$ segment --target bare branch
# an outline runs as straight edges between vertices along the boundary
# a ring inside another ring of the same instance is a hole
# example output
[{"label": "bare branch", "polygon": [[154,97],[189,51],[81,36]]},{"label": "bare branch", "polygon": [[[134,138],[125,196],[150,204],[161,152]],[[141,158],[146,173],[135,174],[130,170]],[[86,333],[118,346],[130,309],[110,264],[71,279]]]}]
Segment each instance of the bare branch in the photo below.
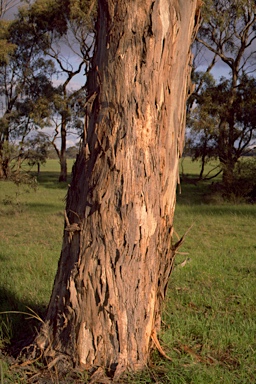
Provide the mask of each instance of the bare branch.
[{"label": "bare branch", "polygon": [[22,1],[23,0],[0,0],[0,18],[2,18],[6,13],[8,11],[13,8],[18,6]]}]

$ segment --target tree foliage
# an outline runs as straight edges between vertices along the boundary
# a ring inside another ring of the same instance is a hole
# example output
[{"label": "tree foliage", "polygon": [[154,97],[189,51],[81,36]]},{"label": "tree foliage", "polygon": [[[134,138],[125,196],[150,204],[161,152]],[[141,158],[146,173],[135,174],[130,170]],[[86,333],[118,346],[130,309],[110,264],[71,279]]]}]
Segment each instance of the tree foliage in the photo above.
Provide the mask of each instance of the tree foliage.
[{"label": "tree foliage", "polygon": [[37,167],[38,175],[40,171],[40,165],[46,163],[47,158],[50,145],[50,141],[48,136],[42,132],[39,132],[37,133],[31,137],[27,138],[24,143],[24,148],[22,152],[20,155],[28,164],[28,165],[32,167],[36,165]]},{"label": "tree foliage", "polygon": [[14,140],[22,141],[32,130],[45,125],[49,116],[49,112],[48,105],[53,89],[51,82],[51,76],[54,70],[53,61],[42,58],[42,42],[36,39],[30,26],[26,24],[25,20],[22,17],[10,23],[8,30],[8,41],[15,47],[12,51],[8,53],[8,60],[4,62],[0,65],[0,95],[2,96],[0,126],[0,177],[9,177],[9,164],[8,151],[5,150],[10,142]]},{"label": "tree foliage", "polygon": [[[190,130],[189,136],[194,158],[201,158],[203,166],[207,159],[214,157],[219,159],[223,176],[223,180],[227,193],[231,193],[234,185],[234,170],[237,162],[247,149],[254,135],[256,124],[254,111],[256,106],[255,90],[255,80],[252,74],[256,66],[254,44],[256,38],[255,27],[255,1],[247,0],[223,0],[219,1],[207,0],[204,4],[202,12],[203,20],[196,39],[195,48],[196,53],[195,68],[204,65],[205,71],[195,70],[194,77],[196,85],[194,93],[189,103],[190,116],[188,122]],[[228,70],[228,76],[215,80],[211,74],[217,63]],[[202,58],[207,56],[207,61],[203,63]]]},{"label": "tree foliage", "polygon": [[[67,130],[70,125],[75,129],[81,130],[81,119],[73,117],[77,112],[76,107],[79,96],[84,93],[86,88],[85,79],[78,89],[72,90],[72,80],[79,74],[88,72],[94,44],[93,28],[96,12],[95,1],[77,1],[73,0],[59,1],[46,1],[36,0],[32,4],[20,9],[15,20],[7,25],[5,30],[0,29],[4,33],[8,43],[13,48],[6,51],[8,58],[3,58],[0,68],[0,93],[3,99],[2,115],[0,121],[0,177],[8,177],[9,165],[8,151],[4,150],[11,140],[18,140],[23,143],[25,138],[32,130],[52,125],[55,130],[52,140],[57,152],[61,166],[60,180],[66,180],[67,175],[66,156],[66,146]],[[59,149],[54,141],[58,134],[61,139],[61,148]]]},{"label": "tree foliage", "polygon": [[[52,108],[52,123],[55,133],[52,138],[52,141],[60,162],[61,169],[59,179],[61,181],[66,181],[67,177],[66,148],[66,143],[68,131],[72,125],[73,131],[77,129],[81,132],[81,120],[77,114],[77,99],[85,93],[86,88],[85,81],[75,89],[72,89],[72,82],[77,75],[88,72],[92,55],[94,43],[94,37],[93,30],[96,13],[95,11],[96,7],[95,1],[90,0],[76,1],[78,0],[58,1],[54,1],[50,0],[46,1],[36,0],[26,12],[27,23],[32,24],[34,27],[36,36],[43,34],[43,39],[45,43],[44,50],[44,54],[53,61],[55,68],[55,75],[58,79],[59,85],[55,87],[55,97],[51,104]],[[60,137],[60,149],[56,143],[56,137]]]}]

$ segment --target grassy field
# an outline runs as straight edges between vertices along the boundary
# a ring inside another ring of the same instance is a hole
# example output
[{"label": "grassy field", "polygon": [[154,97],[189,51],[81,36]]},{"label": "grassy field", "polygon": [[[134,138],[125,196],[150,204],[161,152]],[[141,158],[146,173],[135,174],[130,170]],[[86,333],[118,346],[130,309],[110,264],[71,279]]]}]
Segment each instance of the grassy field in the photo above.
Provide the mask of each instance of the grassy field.
[{"label": "grassy field", "polygon": [[[162,346],[172,361],[168,361],[158,356],[156,351],[153,357],[153,365],[140,375],[127,377],[126,383],[219,384],[247,384],[256,382],[256,247],[255,231],[256,205],[232,205],[212,197],[207,183],[196,184],[186,183],[181,185],[181,195],[177,195],[177,204],[174,224],[176,233],[180,236],[192,225],[185,242],[176,259],[176,265],[170,281],[168,296],[164,310],[164,326],[160,337]],[[9,182],[0,182],[0,311],[27,311],[27,306],[42,316],[48,303],[60,252],[62,239],[64,203],[67,185],[58,183],[58,162],[48,161],[39,178],[36,192],[24,186],[18,187]],[[18,314],[5,314],[0,316],[0,348],[10,344],[11,339],[20,340],[20,345],[27,334],[33,331],[37,321],[26,320],[26,316]],[[7,360],[2,353],[0,368],[0,383],[26,383],[26,371],[22,374],[11,369]],[[184,163],[184,172],[193,176],[198,172],[198,165],[186,159]],[[86,383],[85,379],[66,379],[66,383]]]}]

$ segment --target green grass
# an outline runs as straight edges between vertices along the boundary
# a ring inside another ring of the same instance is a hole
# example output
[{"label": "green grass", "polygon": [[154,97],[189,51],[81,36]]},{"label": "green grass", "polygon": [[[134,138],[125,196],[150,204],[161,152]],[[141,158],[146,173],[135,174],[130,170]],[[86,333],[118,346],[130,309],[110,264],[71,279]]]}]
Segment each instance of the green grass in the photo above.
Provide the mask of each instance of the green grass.
[{"label": "green grass", "polygon": [[[193,224],[176,259],[176,265],[170,281],[168,295],[165,305],[163,318],[164,324],[160,339],[167,354],[172,358],[172,363],[160,357],[156,351],[153,357],[153,366],[139,375],[129,375],[125,383],[146,383],[179,384],[183,383],[204,384],[254,383],[256,374],[256,250],[255,229],[256,205],[233,205],[212,197],[207,183],[193,184],[184,182],[181,186],[182,194],[178,195],[174,226],[176,233],[180,236]],[[43,169],[39,179],[37,191],[33,192],[26,187],[16,187],[10,182],[0,182],[0,311],[13,310],[25,311],[28,306],[40,314],[44,312],[50,296],[62,242],[64,200],[67,186],[58,184],[58,161],[50,161]],[[26,327],[24,333],[33,329],[35,323],[25,320],[22,315],[1,315],[0,338],[2,344],[10,342],[10,337],[21,338],[24,323]],[[6,359],[1,365],[1,375],[5,376],[5,383],[19,383],[19,378],[10,371]],[[185,159],[184,171],[193,178],[198,171],[198,164]],[[180,265],[185,259],[189,259],[184,268]]]},{"label": "green grass", "polygon": [[255,304],[256,292],[256,254],[255,231],[256,206],[212,206],[198,205],[188,206],[177,203],[177,207],[175,223],[176,230],[181,234],[185,227],[194,224],[181,251],[186,252],[190,255],[178,255],[176,261],[177,265],[187,257],[191,259],[184,268],[177,266],[171,278],[168,300],[165,311],[165,320],[168,325],[168,329],[163,335],[163,340],[175,362],[174,366],[170,365],[169,377],[176,376],[175,366],[179,368],[177,379],[171,382],[200,383],[252,383],[256,374],[256,308]]},{"label": "green grass", "polygon": [[[39,177],[36,192],[28,186],[24,185],[16,186],[12,182],[4,181],[0,182],[0,312],[13,310],[24,311],[28,306],[40,314],[44,312],[49,300],[61,247],[63,224],[63,216],[67,184],[58,183],[58,162],[49,161]],[[23,327],[27,326],[29,322],[24,321],[24,317],[17,315],[1,315],[2,325],[0,329],[0,339],[9,341],[10,337],[21,337],[20,321],[24,322]],[[71,161],[68,168],[71,168]],[[56,170],[53,172],[53,165]]]},{"label": "green grass", "polygon": [[[164,319],[166,325],[166,330],[162,335],[162,340],[174,363],[161,362],[166,372],[164,376],[167,383],[255,383],[256,371],[256,251],[255,229],[256,205],[234,205],[211,199],[209,186],[205,183],[195,185],[191,184],[181,185],[182,194],[177,196],[177,202],[174,225],[176,232],[181,236],[189,226],[193,225],[181,250],[184,254],[178,254],[176,260],[176,266],[170,280],[168,299],[165,306]],[[185,165],[190,175],[196,174],[195,164],[186,160]],[[181,262],[189,258],[189,262],[183,267],[179,266]],[[211,204],[203,203],[212,200]]]}]

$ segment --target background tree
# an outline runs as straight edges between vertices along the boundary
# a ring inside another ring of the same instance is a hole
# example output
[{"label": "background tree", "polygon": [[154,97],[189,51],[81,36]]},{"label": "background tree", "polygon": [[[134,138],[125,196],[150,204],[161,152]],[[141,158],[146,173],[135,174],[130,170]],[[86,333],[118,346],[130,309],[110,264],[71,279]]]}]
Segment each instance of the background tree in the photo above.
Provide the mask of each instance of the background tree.
[{"label": "background tree", "polygon": [[18,6],[22,1],[23,0],[0,0],[0,17],[1,17],[7,12],[11,9]]},{"label": "background tree", "polygon": [[53,90],[50,79],[54,68],[51,61],[42,58],[42,46],[45,41],[36,39],[31,29],[21,17],[11,23],[8,28],[8,42],[15,48],[8,53],[8,60],[1,63],[0,68],[0,84],[1,106],[0,129],[0,177],[9,178],[9,173],[10,153],[8,148],[11,141],[16,140],[23,141],[25,136],[33,129],[37,129],[47,123],[46,119],[49,117],[49,101]]},{"label": "background tree", "polygon": [[60,181],[65,181],[67,176],[66,153],[66,145],[67,129],[72,125],[74,130],[79,128],[80,135],[82,121],[79,117],[77,111],[77,101],[85,90],[85,82],[73,91],[71,87],[74,77],[80,73],[88,71],[93,43],[92,27],[95,13],[93,2],[89,1],[78,2],[73,0],[66,2],[66,9],[61,1],[51,1],[47,2],[39,0],[19,10],[16,18],[5,30],[7,41],[13,50],[9,50],[8,60],[3,60],[0,72],[0,92],[3,97],[1,122],[0,153],[0,177],[8,177],[10,157],[10,152],[8,148],[10,140],[18,140],[22,143],[31,130],[51,125],[58,114],[58,123],[54,127],[56,132],[60,133],[61,145],[60,151],[54,141],[56,134],[52,137],[61,165]]},{"label": "background tree", "polygon": [[79,151],[79,147],[80,147],[79,143],[75,143],[77,144],[73,146],[70,146],[67,150],[67,158],[70,159],[75,159]]},{"label": "background tree", "polygon": [[[255,70],[255,59],[254,42],[256,38],[255,29],[255,1],[249,0],[238,0],[234,1],[226,0],[215,1],[207,0],[204,4],[202,14],[202,24],[197,35],[196,44],[201,56],[207,52],[209,59],[206,71],[207,76],[212,71],[218,61],[229,70],[229,76],[226,80],[223,76],[216,84],[203,87],[205,76],[197,76],[197,84],[194,95],[197,107],[192,113],[194,117],[190,122],[196,130],[201,126],[200,131],[209,150],[208,155],[218,156],[223,174],[223,182],[228,193],[232,192],[234,179],[234,169],[239,158],[250,142],[255,128],[253,116],[250,120],[246,110],[248,102],[248,111],[255,108],[255,97],[247,98],[249,94],[253,95],[254,89],[254,80],[249,76]],[[211,152],[213,143],[215,150]],[[207,122],[204,120],[208,114]],[[193,104],[190,100],[190,108]],[[209,123],[211,128],[209,133]],[[199,148],[199,153],[203,150]],[[204,122],[206,122],[204,130]]]},{"label": "background tree", "polygon": [[[53,61],[56,69],[55,76],[57,80],[56,94],[52,106],[52,120],[55,132],[52,141],[60,162],[60,172],[59,181],[67,181],[67,165],[66,158],[67,136],[68,130],[72,125],[73,131],[79,127],[79,135],[81,130],[81,121],[77,115],[76,101],[84,93],[86,88],[84,79],[78,86],[74,88],[74,78],[80,74],[86,74],[89,69],[94,43],[95,1],[89,0],[78,1],[74,0],[66,1],[63,5],[63,1],[55,1],[43,2],[40,0],[36,0],[27,11],[27,23],[34,25],[35,33],[38,37],[43,33],[47,42],[44,48],[44,55]],[[60,137],[60,150],[56,142],[56,137]]]},{"label": "background tree", "polygon": [[178,170],[178,160],[182,150],[185,125],[185,105],[190,78],[190,47],[198,19],[197,1],[113,1],[99,0],[96,48],[91,70],[88,77],[88,95],[86,103],[86,126],[83,145],[75,165],[66,205],[64,240],[56,278],[44,325],[35,341],[41,353],[55,363],[64,359],[89,370],[96,370],[94,380],[103,368],[115,381],[125,369],[140,370],[147,364],[153,344],[158,345],[157,334],[161,325],[161,309],[173,264],[175,252],[182,240],[175,245],[171,242]]},{"label": "background tree", "polygon": [[[203,89],[201,88],[200,95],[194,95],[196,102],[193,108],[190,112],[187,122],[188,132],[187,144],[191,153],[193,158],[201,160],[201,170],[199,178],[203,178],[204,167],[206,162],[214,158],[220,160],[221,172],[226,167],[226,159],[230,157],[234,162],[233,171],[239,159],[250,151],[250,145],[255,135],[256,121],[254,112],[256,105],[256,82],[254,78],[245,75],[240,78],[233,103],[233,111],[234,121],[232,143],[230,143],[230,138],[226,121],[227,107],[226,103],[230,95],[232,84],[226,79],[221,79],[218,83],[214,80]],[[224,175],[224,184],[226,188],[225,179],[225,172]],[[216,174],[210,177],[216,177]],[[232,180],[231,186],[235,180]]]},{"label": "background tree", "polygon": [[207,178],[214,178],[220,172],[219,167],[212,169],[209,174],[204,175],[205,165],[212,159],[218,157],[216,140],[217,136],[216,128],[219,122],[217,113],[210,113],[211,101],[209,94],[209,90],[213,89],[216,85],[216,82],[213,76],[208,72],[195,72],[193,78],[196,86],[196,90],[190,97],[188,101],[188,114],[187,119],[186,142],[184,151],[184,155],[191,156],[193,160],[201,160],[201,168],[199,176],[199,180]]},{"label": "background tree", "polygon": [[[59,181],[62,182],[67,180],[67,163],[66,159],[67,155],[67,137],[69,133],[77,136],[77,138],[81,137],[84,127],[84,108],[79,104],[83,96],[86,97],[86,86],[84,85],[77,90],[69,90],[68,88],[69,82],[73,79],[70,76],[63,84],[55,89],[55,95],[52,107],[52,113],[51,124],[54,128],[54,134],[51,141],[52,145],[53,145],[59,160],[61,169],[60,172]],[[60,149],[58,146],[57,140],[60,136],[61,142]],[[75,72],[72,73],[75,77]]]},{"label": "background tree", "polygon": [[37,132],[37,133],[30,137],[25,140],[24,144],[23,151],[19,154],[23,161],[25,160],[28,165],[32,167],[37,166],[37,174],[39,175],[42,163],[43,164],[45,164],[47,159],[49,150],[51,143],[49,139],[48,135],[42,132]]}]

